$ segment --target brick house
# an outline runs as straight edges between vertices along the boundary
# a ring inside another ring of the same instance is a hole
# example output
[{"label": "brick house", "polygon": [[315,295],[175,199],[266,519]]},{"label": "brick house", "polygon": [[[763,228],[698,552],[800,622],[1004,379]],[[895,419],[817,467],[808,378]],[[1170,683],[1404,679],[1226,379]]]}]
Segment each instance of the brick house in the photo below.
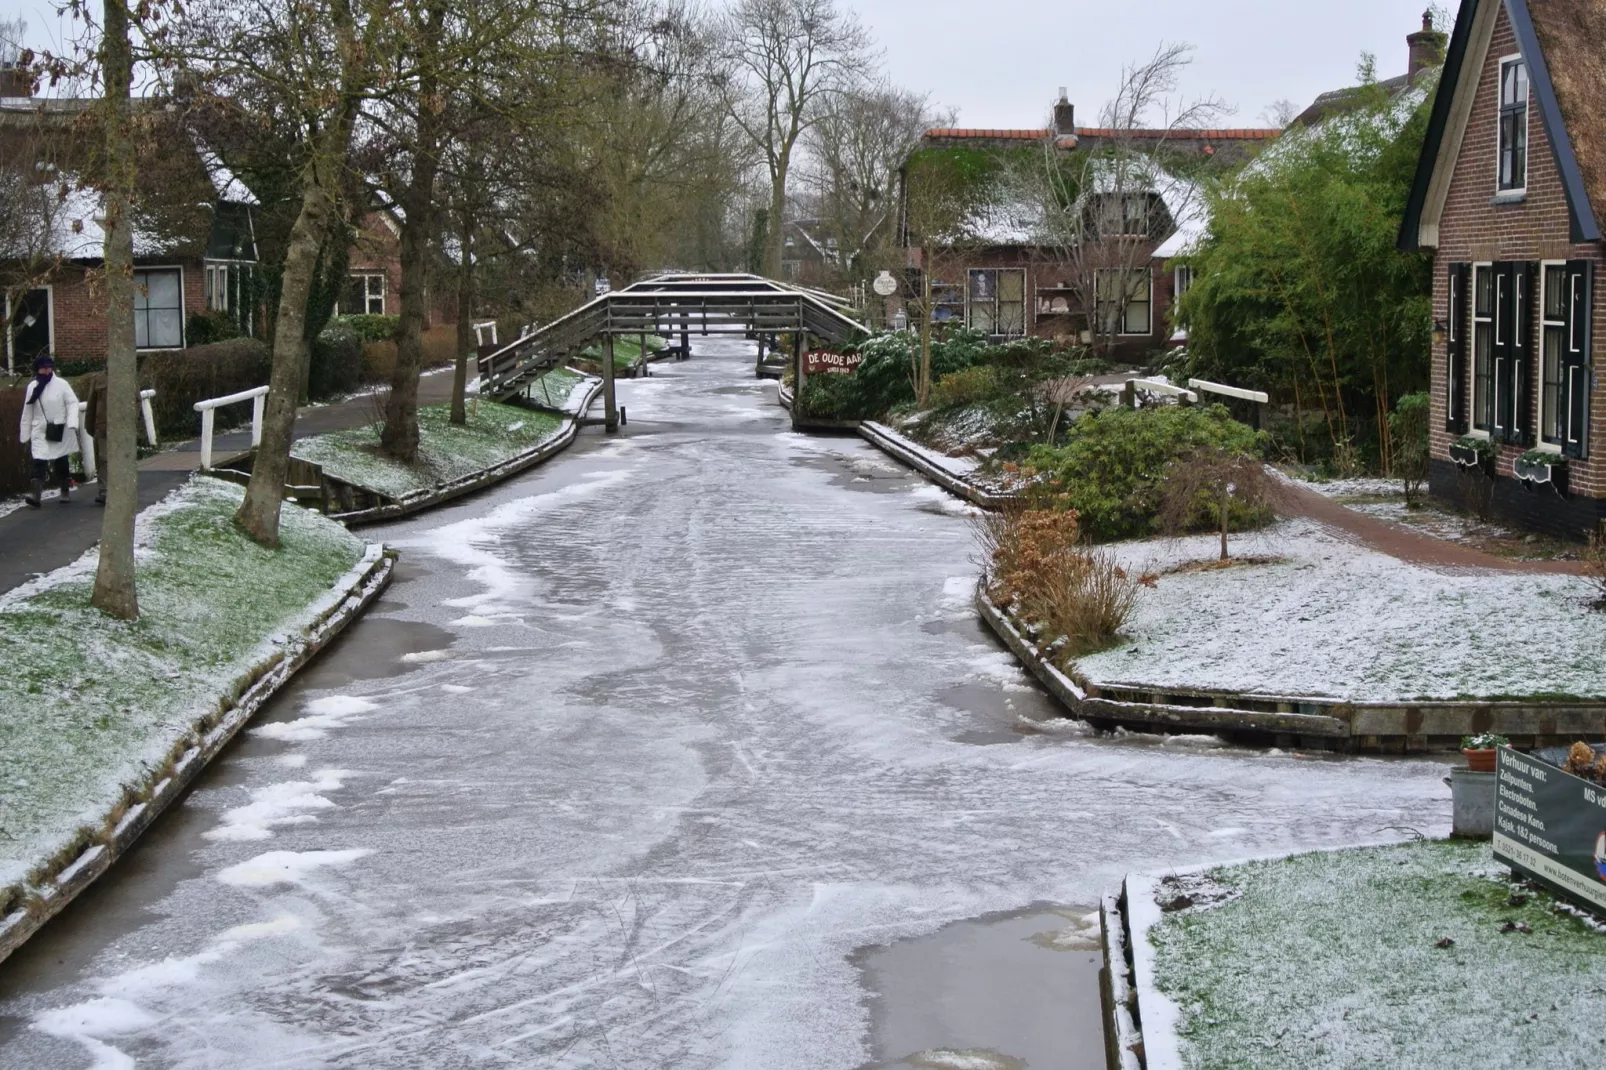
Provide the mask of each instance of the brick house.
[{"label": "brick house", "polygon": [[1472,505],[1487,501],[1496,512],[1541,529],[1572,536],[1593,530],[1606,516],[1606,459],[1594,445],[1606,408],[1606,391],[1599,379],[1601,341],[1592,328],[1603,307],[1597,276],[1604,258],[1598,211],[1606,208],[1606,69],[1600,62],[1601,41],[1606,41],[1606,8],[1594,0],[1463,0],[1402,229],[1401,248],[1432,250],[1435,256],[1432,367],[1432,491]]},{"label": "brick house", "polygon": [[[10,97],[0,99],[0,155],[6,156],[7,223],[0,251],[5,365],[25,370],[39,353],[50,352],[60,363],[104,361],[106,343],[105,294],[101,279],[104,207],[90,176],[98,146],[84,118],[87,101]],[[136,347],[144,352],[186,347],[191,316],[207,311],[229,316],[241,333],[255,334],[260,325],[256,310],[257,254],[254,215],[257,199],[202,143],[163,112],[146,111],[141,126],[152,133],[138,145],[136,201],[133,212]]]},{"label": "brick house", "polygon": [[[1085,191],[1077,209],[1096,222],[1087,231],[1097,236],[1066,245],[1046,242],[1029,206],[996,205],[975,223],[965,241],[940,249],[923,249],[910,224],[910,165],[901,174],[900,242],[905,250],[911,293],[925,285],[920,274],[932,264],[932,317],[936,324],[965,324],[999,339],[1028,336],[1092,341],[1092,317],[1098,317],[1113,357],[1136,361],[1165,346],[1172,336],[1171,310],[1179,288],[1188,285],[1187,272],[1167,263],[1202,228],[1201,205],[1186,172],[1241,165],[1280,133],[1278,129],[1119,130],[1076,126],[1074,108],[1061,92],[1051,128],[1003,129],[936,129],[926,132],[920,150],[968,150],[1001,155],[1031,150],[1096,161],[1084,171]],[[1111,163],[1100,170],[1099,158],[1141,160],[1142,166]]]}]

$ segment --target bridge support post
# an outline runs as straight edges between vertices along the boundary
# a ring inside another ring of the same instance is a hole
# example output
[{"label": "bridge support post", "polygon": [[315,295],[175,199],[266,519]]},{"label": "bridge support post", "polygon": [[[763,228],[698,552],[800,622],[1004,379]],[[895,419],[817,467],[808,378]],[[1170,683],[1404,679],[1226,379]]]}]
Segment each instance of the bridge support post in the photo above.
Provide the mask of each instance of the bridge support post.
[{"label": "bridge support post", "polygon": [[792,410],[792,421],[795,430],[801,425],[801,401],[806,378],[804,356],[806,348],[804,331],[800,329],[793,335],[793,350],[791,357],[794,369],[794,400]]},{"label": "bridge support post", "polygon": [[680,360],[689,359],[690,317],[690,312],[681,312],[680,317]]},{"label": "bridge support post", "polygon": [[615,387],[614,337],[612,333],[604,333],[602,340],[602,357],[603,389],[605,405],[605,431],[611,433],[616,432],[619,426]]}]

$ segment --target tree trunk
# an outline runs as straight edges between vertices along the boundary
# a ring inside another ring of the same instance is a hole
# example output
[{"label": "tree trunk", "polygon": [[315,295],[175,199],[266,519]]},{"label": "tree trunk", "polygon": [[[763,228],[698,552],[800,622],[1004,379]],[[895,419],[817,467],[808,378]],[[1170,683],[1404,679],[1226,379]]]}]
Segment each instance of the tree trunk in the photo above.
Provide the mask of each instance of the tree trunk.
[{"label": "tree trunk", "polygon": [[477,341],[472,325],[475,296],[475,283],[472,258],[472,235],[474,230],[472,216],[465,216],[464,232],[462,236],[457,284],[458,295],[457,352],[453,381],[450,421],[453,425],[464,426],[467,420],[465,395],[468,378],[469,355]]},{"label": "tree trunk", "polygon": [[786,194],[789,168],[789,150],[783,150],[778,158],[776,170],[772,176],[772,188],[765,247],[764,274],[773,279],[781,279],[784,253],[784,225]]},{"label": "tree trunk", "polygon": [[274,334],[272,366],[259,446],[244,499],[234,520],[254,541],[267,546],[278,546],[279,522],[300,387],[308,302],[321,244],[327,238],[341,170],[345,167],[359,98],[357,94],[357,65],[363,59],[355,44],[350,11],[340,2],[330,6],[341,48],[343,65],[341,95],[333,115],[315,140],[303,181],[301,205],[286,244]]},{"label": "tree trunk", "polygon": [[400,261],[400,321],[397,337],[397,355],[381,438],[383,453],[407,464],[416,460],[419,445],[418,394],[422,357],[422,332],[426,312],[429,247],[435,212],[435,186],[442,129],[438,70],[440,25],[443,19],[442,7],[433,6],[425,12],[425,25],[420,28],[420,71],[417,95],[418,113],[411,170],[401,201],[406,217],[402,223]]},{"label": "tree trunk", "polygon": [[104,252],[107,300],[107,392],[108,416],[106,456],[100,460],[100,475],[106,494],[99,557],[91,604],[110,616],[129,621],[139,618],[133,548],[138,484],[135,418],[138,391],[134,332],[132,264],[133,252],[131,209],[133,199],[135,156],[130,117],[132,57],[126,0],[105,0],[101,59],[106,101],[105,127],[108,179],[105,192],[106,219]]}]

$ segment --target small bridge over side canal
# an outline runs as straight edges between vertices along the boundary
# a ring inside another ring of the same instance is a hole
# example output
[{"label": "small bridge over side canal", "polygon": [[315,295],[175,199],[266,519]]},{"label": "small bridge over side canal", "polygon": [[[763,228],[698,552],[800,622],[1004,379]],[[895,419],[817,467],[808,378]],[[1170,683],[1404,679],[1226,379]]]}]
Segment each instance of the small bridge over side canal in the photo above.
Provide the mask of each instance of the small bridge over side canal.
[{"label": "small bridge over side canal", "polygon": [[576,358],[581,352],[600,341],[606,429],[613,432],[619,426],[614,383],[614,347],[616,338],[652,335],[678,336],[684,351],[692,335],[792,337],[791,361],[799,388],[804,378],[803,356],[811,338],[827,345],[842,345],[865,337],[870,331],[846,313],[846,302],[833,295],[747,274],[667,274],[649,278],[602,296],[479,359],[482,396],[505,402],[522,396],[542,374]]}]

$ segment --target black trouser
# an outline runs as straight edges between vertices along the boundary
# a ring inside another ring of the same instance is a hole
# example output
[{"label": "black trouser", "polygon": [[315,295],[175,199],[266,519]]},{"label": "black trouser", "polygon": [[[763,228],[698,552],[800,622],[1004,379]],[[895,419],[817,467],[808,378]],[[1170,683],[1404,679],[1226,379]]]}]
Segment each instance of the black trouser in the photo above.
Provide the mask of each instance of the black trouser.
[{"label": "black trouser", "polygon": [[[33,459],[33,479],[46,485],[56,484],[64,492],[70,491],[71,483],[69,457],[64,456],[51,460]],[[54,479],[50,478],[53,469]]]}]

